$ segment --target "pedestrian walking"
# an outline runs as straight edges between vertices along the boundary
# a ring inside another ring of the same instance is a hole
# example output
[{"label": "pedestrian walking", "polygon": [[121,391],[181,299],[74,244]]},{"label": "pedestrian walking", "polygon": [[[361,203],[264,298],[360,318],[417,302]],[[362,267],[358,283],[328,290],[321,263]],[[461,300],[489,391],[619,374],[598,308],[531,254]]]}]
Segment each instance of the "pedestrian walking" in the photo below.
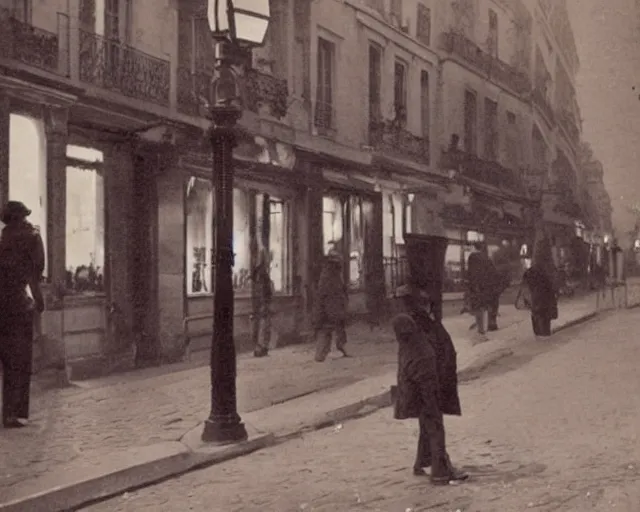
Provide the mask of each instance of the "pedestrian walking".
[{"label": "pedestrian walking", "polygon": [[40,285],[45,261],[43,242],[36,228],[25,219],[32,213],[22,202],[9,201],[0,215],[0,220],[5,224],[0,239],[0,326],[0,359],[3,369],[3,390],[2,419],[4,428],[18,428],[26,426],[25,420],[29,419],[30,385],[32,367],[34,328],[35,314],[44,312],[44,301]]},{"label": "pedestrian walking", "polygon": [[476,341],[487,341],[486,331],[488,320],[488,310],[495,297],[495,269],[487,254],[485,245],[479,241],[473,244],[474,251],[469,255],[467,266],[467,278],[469,307],[475,318],[475,323],[477,331]]},{"label": "pedestrian walking", "polygon": [[[467,479],[468,475],[454,467],[446,450],[446,444],[443,414],[461,415],[456,383],[454,396],[450,393],[452,386],[447,384],[447,376],[439,364],[438,350],[434,347],[443,344],[438,341],[438,332],[433,328],[427,333],[418,324],[411,313],[404,311],[395,316],[392,323],[398,344],[398,370],[396,399],[394,406],[394,417],[400,420],[417,418],[420,428],[416,458],[413,467],[413,473],[417,476],[426,476],[424,468],[431,467],[430,482],[435,485],[446,485],[454,481],[462,481]],[[439,323],[432,319],[432,327]]]},{"label": "pedestrian walking", "polygon": [[499,315],[500,298],[505,291],[511,284],[511,274],[512,252],[509,242],[504,240],[501,246],[490,261],[492,269],[492,282],[491,289],[493,293],[488,309],[488,318],[487,331],[498,331],[498,326],[497,319]]},{"label": "pedestrian walking", "polygon": [[315,360],[320,363],[325,360],[331,349],[331,341],[334,334],[336,349],[341,352],[343,356],[348,357],[345,347],[347,342],[346,329],[346,324],[348,304],[348,294],[343,275],[343,259],[337,251],[331,250],[325,258],[324,264],[318,283],[314,315],[314,324],[316,335],[316,351]]},{"label": "pedestrian walking", "polygon": [[527,288],[526,292],[522,287],[519,294],[528,293],[529,298],[533,331],[536,336],[547,337],[551,335],[551,321],[558,318],[557,289],[555,275],[555,268],[549,239],[544,234],[540,234],[534,247],[532,265],[523,275],[523,285]]}]

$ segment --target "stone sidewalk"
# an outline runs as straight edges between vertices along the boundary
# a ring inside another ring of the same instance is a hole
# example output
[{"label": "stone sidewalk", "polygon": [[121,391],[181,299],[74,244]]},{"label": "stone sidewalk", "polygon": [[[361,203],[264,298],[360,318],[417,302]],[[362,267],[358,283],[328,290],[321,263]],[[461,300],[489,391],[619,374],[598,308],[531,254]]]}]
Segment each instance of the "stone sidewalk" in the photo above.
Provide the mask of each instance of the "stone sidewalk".
[{"label": "stone sidewalk", "polygon": [[[313,346],[290,347],[275,351],[267,358],[240,357],[238,361],[238,396],[239,406],[252,438],[243,445],[221,448],[203,447],[199,442],[202,421],[208,414],[209,392],[208,368],[200,368],[161,375],[145,372],[107,378],[84,384],[88,389],[76,388],[50,391],[34,398],[34,425],[29,429],[0,432],[0,505],[0,510],[64,510],[92,498],[108,495],[170,475],[180,473],[200,464],[213,462],[251,451],[308,428],[317,428],[389,403],[388,390],[395,377],[396,347],[388,328],[370,331],[368,327],[354,326],[349,333],[352,358],[332,358],[321,364],[313,362]],[[503,328],[486,343],[472,347],[469,316],[446,319],[446,324],[456,344],[461,378],[468,379],[488,364],[509,353],[509,345],[532,338],[527,313],[504,306],[499,320]],[[593,315],[595,304],[592,296],[563,304],[557,324],[562,326]]]}]

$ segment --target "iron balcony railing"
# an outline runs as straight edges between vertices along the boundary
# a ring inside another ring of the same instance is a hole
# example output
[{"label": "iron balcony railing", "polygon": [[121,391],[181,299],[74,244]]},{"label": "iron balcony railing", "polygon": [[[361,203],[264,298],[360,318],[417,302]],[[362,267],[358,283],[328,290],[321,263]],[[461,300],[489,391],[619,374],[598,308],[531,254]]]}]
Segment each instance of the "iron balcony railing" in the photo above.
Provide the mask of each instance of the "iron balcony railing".
[{"label": "iron balcony railing", "polygon": [[64,41],[60,41],[58,34],[43,29],[32,25],[15,17],[10,9],[0,8],[0,57],[17,61],[22,64],[61,75],[67,75],[68,68],[63,57]]},{"label": "iron balcony railing", "polygon": [[116,40],[109,39],[93,32],[79,29],[79,78],[81,82],[94,85],[123,95],[132,98],[151,102],[164,106],[169,106],[170,100],[170,80],[171,70],[169,61],[152,56]]},{"label": "iron balcony railing", "polygon": [[[245,95],[245,106],[248,110],[258,113],[262,113],[280,119],[286,115],[288,106],[288,88],[286,80],[280,79],[272,75],[251,69],[246,72],[242,81]],[[209,100],[211,81],[213,77],[213,70],[195,71],[189,66],[182,66],[178,68],[177,85],[177,107],[179,112],[189,115],[197,116],[200,112],[200,107],[205,100]]]},{"label": "iron balcony railing", "polygon": [[409,268],[407,259],[404,257],[384,257],[383,262],[385,281],[385,286],[387,294],[393,296],[397,288],[402,285],[406,284]]},{"label": "iron balcony railing", "polygon": [[421,137],[413,134],[404,128],[398,127],[386,122],[371,122],[369,126],[369,145],[378,151],[392,156],[409,159],[424,165],[430,165],[430,142],[428,137]]},{"label": "iron balcony railing", "polygon": [[446,52],[451,54],[456,55],[466,62],[493,79],[497,82],[520,94],[527,94],[531,89],[531,82],[529,76],[525,73],[486,52],[473,41],[461,34],[450,31],[442,34],[440,41],[440,48]]}]

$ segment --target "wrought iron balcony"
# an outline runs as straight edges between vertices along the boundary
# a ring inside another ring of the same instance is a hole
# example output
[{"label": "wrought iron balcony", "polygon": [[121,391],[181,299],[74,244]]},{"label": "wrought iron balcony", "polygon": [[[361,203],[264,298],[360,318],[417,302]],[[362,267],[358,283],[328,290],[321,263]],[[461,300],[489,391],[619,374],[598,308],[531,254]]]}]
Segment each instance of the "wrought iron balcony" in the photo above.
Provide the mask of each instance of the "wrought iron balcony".
[{"label": "wrought iron balcony", "polygon": [[79,77],[82,82],[100,87],[133,98],[152,102],[164,106],[168,106],[170,99],[170,65],[169,61],[152,56],[116,41],[108,39],[95,33],[79,29]]},{"label": "wrought iron balcony", "polygon": [[65,74],[69,66],[64,66],[60,61],[60,48],[58,35],[47,31],[20,20],[13,16],[11,11],[0,7],[0,57],[14,60],[33,67],[58,74]]},{"label": "wrought iron balcony", "polygon": [[[280,119],[287,114],[288,88],[286,81],[270,75],[251,69],[245,75],[243,83],[245,90],[246,108],[251,111],[272,116]],[[209,100],[210,90],[210,84],[213,77],[213,71],[193,71],[190,66],[186,66],[178,68],[177,87],[177,101],[178,111],[185,114],[196,116],[200,115],[200,107],[202,99]]]},{"label": "wrought iron balcony", "polygon": [[440,48],[448,53],[456,55],[479,71],[485,74],[500,84],[509,88],[519,94],[527,94],[531,89],[531,83],[530,78],[526,74],[510,65],[486,52],[471,40],[461,34],[450,31],[442,34],[440,42]]},{"label": "wrought iron balcony", "polygon": [[408,159],[424,165],[430,165],[430,144],[428,138],[416,136],[405,129],[390,122],[371,122],[369,128],[369,144],[376,150],[387,154],[391,156]]},{"label": "wrought iron balcony", "polygon": [[518,173],[514,170],[505,167],[496,162],[485,160],[466,152],[457,150],[458,151],[443,151],[441,156],[440,167],[446,170],[451,169],[456,169],[464,178],[495,187],[499,189],[520,195],[525,195],[526,193],[523,181]]},{"label": "wrought iron balcony", "polygon": [[265,113],[273,117],[280,119],[286,116],[288,108],[288,90],[287,81],[276,77],[272,75],[260,72],[254,69],[250,69],[245,73],[246,107],[250,110],[257,113]]},{"label": "wrought iron balcony", "polygon": [[540,111],[550,125],[555,125],[556,121],[556,117],[552,108],[545,96],[539,88],[534,88],[532,92],[532,99],[533,103]]}]

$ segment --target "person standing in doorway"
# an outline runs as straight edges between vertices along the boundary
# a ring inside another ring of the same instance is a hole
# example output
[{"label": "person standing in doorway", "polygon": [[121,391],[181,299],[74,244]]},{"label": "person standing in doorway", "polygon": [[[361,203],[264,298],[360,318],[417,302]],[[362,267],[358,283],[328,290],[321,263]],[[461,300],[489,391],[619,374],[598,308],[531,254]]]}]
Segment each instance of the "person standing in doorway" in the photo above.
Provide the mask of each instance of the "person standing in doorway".
[{"label": "person standing in doorway", "polygon": [[347,342],[346,329],[346,324],[348,304],[348,294],[343,275],[344,271],[343,259],[338,252],[332,249],[325,258],[324,265],[319,280],[315,305],[314,320],[316,335],[316,351],[315,360],[320,363],[325,360],[331,349],[331,342],[334,332],[336,338],[335,342],[337,350],[341,352],[343,356],[348,357],[345,347]]},{"label": "person standing in doorway", "polygon": [[488,311],[493,299],[493,289],[494,267],[488,256],[485,245],[481,242],[476,242],[473,246],[473,251],[468,258],[467,269],[468,296],[469,308],[475,317],[475,323],[477,331],[477,342],[487,341],[486,331]]},{"label": "person standing in doorway", "polygon": [[0,215],[0,219],[4,225],[0,239],[0,357],[3,369],[3,392],[2,419],[4,428],[18,428],[26,426],[29,414],[35,314],[44,312],[44,299],[40,285],[45,265],[44,245],[37,229],[26,220],[32,212],[21,202],[9,201]]},{"label": "person standing in doorway", "polygon": [[531,314],[533,331],[536,336],[546,337],[551,336],[551,320],[558,318],[557,288],[555,274],[555,269],[550,242],[544,233],[540,232],[533,251],[532,265],[523,276],[523,283],[529,290]]}]

